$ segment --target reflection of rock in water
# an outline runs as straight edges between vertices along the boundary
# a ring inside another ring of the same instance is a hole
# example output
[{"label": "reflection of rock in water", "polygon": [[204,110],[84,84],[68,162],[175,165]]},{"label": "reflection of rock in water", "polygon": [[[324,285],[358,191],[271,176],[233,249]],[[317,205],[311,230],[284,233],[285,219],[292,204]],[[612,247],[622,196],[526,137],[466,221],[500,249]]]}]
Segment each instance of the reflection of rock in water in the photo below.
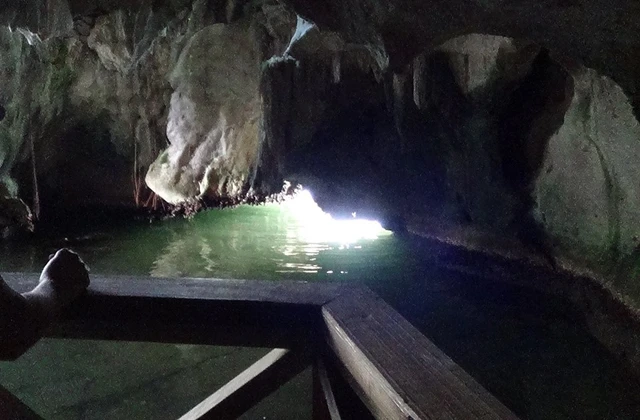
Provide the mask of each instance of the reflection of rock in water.
[{"label": "reflection of rock in water", "polygon": [[260,256],[244,252],[240,244],[248,238],[247,232],[236,224],[231,223],[224,226],[219,226],[215,223],[209,224],[204,219],[208,218],[206,214],[190,222],[188,235],[177,236],[167,244],[154,261],[150,274],[157,277],[181,277],[185,276],[200,277],[234,277],[234,261],[241,259],[249,260]]},{"label": "reflection of rock in water", "polygon": [[182,277],[182,273],[178,267],[178,262],[184,261],[184,258],[194,258],[188,255],[187,245],[188,241],[185,239],[176,239],[166,246],[163,252],[154,262],[150,275],[157,277]]}]

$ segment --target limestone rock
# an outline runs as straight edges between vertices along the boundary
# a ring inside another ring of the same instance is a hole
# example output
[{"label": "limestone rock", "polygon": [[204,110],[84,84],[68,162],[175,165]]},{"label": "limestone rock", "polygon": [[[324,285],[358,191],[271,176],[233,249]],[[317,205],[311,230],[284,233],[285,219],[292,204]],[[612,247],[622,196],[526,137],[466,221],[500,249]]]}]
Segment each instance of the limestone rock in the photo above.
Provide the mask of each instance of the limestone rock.
[{"label": "limestone rock", "polygon": [[37,34],[43,39],[50,37],[61,36],[66,36],[71,32],[73,25],[71,11],[68,0],[35,0],[31,1],[15,0],[4,0],[0,12],[0,22],[3,26],[7,25],[13,28],[22,28],[32,33]]},{"label": "limestone rock", "polygon": [[127,29],[126,28],[126,15],[124,11],[120,10],[108,15],[101,16],[96,22],[88,37],[87,43],[89,47],[97,53],[103,66],[108,70],[113,70],[122,73],[126,73],[131,65],[132,57],[132,51],[129,50]]},{"label": "limestone rock", "polygon": [[174,89],[167,124],[167,135],[170,145],[149,169],[146,178],[148,186],[170,203],[178,203],[205,195],[234,197],[240,194],[257,163],[259,148],[259,115],[260,109],[258,52],[253,44],[246,28],[239,25],[216,24],[205,28],[193,36],[185,48],[171,77],[171,82]]},{"label": "limestone rock", "polygon": [[41,41],[36,37],[28,37],[24,31],[15,31],[4,27],[0,29],[0,84],[2,88],[0,95],[0,104],[5,111],[4,117],[0,123],[0,189],[5,188],[10,198],[16,199],[20,193],[19,184],[16,180],[14,171],[15,167],[25,161],[29,155],[29,145],[34,143],[54,125],[59,124],[58,117],[62,114],[66,101],[66,90],[71,82],[71,72],[64,59],[67,51],[66,42],[54,39]]},{"label": "limestone rock", "polygon": [[12,185],[12,181],[4,178],[0,184],[0,232],[4,234],[6,229],[20,228],[24,230],[32,231],[34,229],[33,220],[33,216],[29,207],[20,199],[16,197],[16,192]]},{"label": "limestone rock", "polygon": [[398,71],[422,51],[433,48],[445,41],[468,33],[491,34],[533,41],[557,54],[574,60],[611,78],[623,88],[635,107],[636,115],[640,115],[640,8],[635,0],[620,0],[613,3],[602,0],[538,2],[533,0],[510,2],[500,0],[443,2],[416,0],[393,0],[389,1],[365,0],[331,0],[325,1],[285,0],[299,15],[316,24],[322,30],[337,31],[349,42],[365,45],[375,51],[383,68],[386,59],[392,69]]},{"label": "limestone rock", "polygon": [[636,303],[640,303],[640,296],[629,271],[636,269],[639,260],[637,250],[640,231],[640,126],[635,118],[628,97],[609,77],[598,75],[594,70],[584,70],[575,74],[575,95],[565,118],[566,122],[550,140],[543,170],[536,184],[537,211],[547,230],[554,238],[561,250],[573,258],[610,273],[624,273],[618,280],[621,288],[627,292],[632,291]]}]

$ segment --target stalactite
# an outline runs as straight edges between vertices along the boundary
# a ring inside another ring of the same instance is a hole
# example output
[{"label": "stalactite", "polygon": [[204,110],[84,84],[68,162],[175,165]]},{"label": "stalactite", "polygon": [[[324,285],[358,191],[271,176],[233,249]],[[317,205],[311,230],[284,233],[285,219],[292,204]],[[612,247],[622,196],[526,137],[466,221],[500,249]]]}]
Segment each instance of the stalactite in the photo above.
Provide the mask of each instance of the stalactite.
[{"label": "stalactite", "polygon": [[400,146],[402,152],[405,148],[405,143],[407,140],[404,131],[407,115],[407,113],[412,105],[410,98],[414,97],[413,90],[413,86],[412,75],[413,71],[411,66],[408,66],[403,73],[393,73],[392,86],[392,106],[394,122],[396,127],[396,130],[402,141]]},{"label": "stalactite", "polygon": [[263,71],[260,90],[263,98],[263,121],[262,119],[264,138],[261,146],[260,161],[260,177],[263,182],[272,183],[283,173],[282,163],[290,131],[294,84],[294,75],[297,64],[296,60],[283,58],[281,59],[272,59]]},{"label": "stalactite", "polygon": [[34,220],[35,221],[39,220],[41,213],[40,202],[40,198],[37,174],[36,158],[35,151],[34,138],[34,134],[30,134],[30,152],[32,172],[32,185],[33,191],[32,212]]},{"label": "stalactite", "polygon": [[427,99],[427,84],[426,80],[427,74],[427,54],[423,53],[416,57],[413,63],[413,100],[418,109],[423,109],[426,107]]},{"label": "stalactite", "polygon": [[341,68],[342,56],[340,53],[336,53],[332,58],[332,67],[333,83],[336,84],[340,83],[341,79]]}]

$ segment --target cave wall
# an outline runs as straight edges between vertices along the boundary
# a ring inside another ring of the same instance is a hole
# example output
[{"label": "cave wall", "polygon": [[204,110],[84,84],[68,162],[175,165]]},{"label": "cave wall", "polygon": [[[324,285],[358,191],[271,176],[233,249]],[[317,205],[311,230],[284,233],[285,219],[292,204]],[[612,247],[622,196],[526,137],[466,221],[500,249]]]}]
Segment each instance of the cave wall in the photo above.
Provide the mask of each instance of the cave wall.
[{"label": "cave wall", "polygon": [[518,239],[554,263],[568,258],[607,276],[613,288],[633,300],[640,296],[636,279],[639,271],[638,130],[640,23],[638,5],[627,0],[574,2],[477,2],[454,9],[455,4],[387,3],[359,0],[320,3],[289,0],[290,9],[275,1],[181,1],[34,1],[21,10],[19,2],[9,2],[0,14],[1,29],[0,81],[3,87],[0,99],[7,112],[0,129],[3,224],[29,223],[34,211],[51,203],[70,207],[81,204],[146,206],[157,196],[173,204],[196,199],[239,201],[252,192],[275,193],[286,178],[307,185],[324,208],[339,216],[357,215],[379,219],[398,230],[417,218],[441,226],[475,226]]},{"label": "cave wall", "polygon": [[540,176],[536,180],[535,196],[537,216],[553,240],[559,254],[568,256],[606,275],[614,289],[633,301],[635,307],[640,307],[640,292],[638,281],[640,270],[640,143],[640,126],[634,115],[629,99],[616,83],[592,70],[581,69],[573,74],[576,89],[562,126],[549,140],[547,156]]},{"label": "cave wall", "polygon": [[[506,38],[482,35],[469,35],[451,40],[437,49],[447,55],[438,68],[451,72],[449,79],[436,76],[437,87],[429,87],[429,77],[433,81],[434,71],[423,73],[427,81],[413,78],[421,94],[415,98],[419,104],[434,104],[433,111],[423,105],[427,115],[436,114],[435,140],[444,146],[440,155],[444,163],[449,201],[453,193],[457,198],[444,213],[430,215],[431,222],[460,226],[479,226],[490,231],[517,238],[534,252],[567,267],[586,267],[602,279],[607,287],[636,308],[640,307],[640,292],[638,288],[640,215],[638,202],[640,183],[638,156],[640,152],[640,127],[629,96],[610,78],[529,43]],[[414,76],[416,68],[434,61],[434,52],[413,62]],[[428,207],[423,207],[419,214],[429,214]],[[445,92],[438,91],[444,86],[448,86]]]},{"label": "cave wall", "polygon": [[0,227],[15,224],[30,226],[31,212],[20,198],[19,191],[19,184],[13,176],[13,170],[18,163],[33,156],[32,147],[49,128],[58,124],[57,119],[62,115],[65,102],[63,92],[68,88],[70,81],[70,72],[64,60],[66,48],[63,42],[53,39],[43,43],[27,34],[2,26],[0,34],[0,102],[2,106],[4,117],[0,123],[0,207],[4,210],[0,220]]},{"label": "cave wall", "polygon": [[[43,96],[4,88],[2,101],[10,112],[0,128],[10,132],[2,143],[8,154],[3,165],[4,182],[13,197],[20,196],[32,208],[92,206],[143,207],[159,203],[158,196],[172,204],[203,196],[227,197],[235,200],[246,192],[257,163],[259,147],[260,66],[265,57],[284,51],[295,24],[295,16],[276,2],[179,1],[169,2],[68,2],[61,0],[47,5],[31,2],[29,7],[12,10],[10,3],[0,17],[15,30],[4,29],[3,38],[9,52],[1,57],[15,71],[3,73],[3,86],[19,86],[25,80],[32,80],[33,93],[43,90]],[[34,159],[30,159],[25,139],[34,138]],[[11,102],[8,96],[16,93],[21,102]],[[31,166],[35,166],[37,183],[33,183]],[[20,115],[20,127],[11,118]],[[42,121],[34,124],[35,112]]]}]

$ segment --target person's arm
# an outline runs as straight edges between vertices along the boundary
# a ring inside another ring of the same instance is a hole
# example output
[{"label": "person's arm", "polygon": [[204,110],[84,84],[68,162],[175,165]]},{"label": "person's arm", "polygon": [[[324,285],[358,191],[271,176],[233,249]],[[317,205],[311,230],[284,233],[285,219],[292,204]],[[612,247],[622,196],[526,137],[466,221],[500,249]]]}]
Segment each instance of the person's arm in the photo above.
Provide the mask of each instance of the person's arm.
[{"label": "person's arm", "polygon": [[29,307],[26,298],[13,290],[0,277],[0,360],[12,360],[16,358],[33,343],[37,340],[34,329],[28,327],[33,324],[29,320]]},{"label": "person's arm", "polygon": [[44,329],[53,321],[62,309],[80,295],[89,285],[88,269],[78,255],[66,249],[61,249],[54,255],[43,269],[38,286],[31,291],[22,295],[14,291],[0,278],[0,360],[14,360],[22,354],[40,338]]}]

